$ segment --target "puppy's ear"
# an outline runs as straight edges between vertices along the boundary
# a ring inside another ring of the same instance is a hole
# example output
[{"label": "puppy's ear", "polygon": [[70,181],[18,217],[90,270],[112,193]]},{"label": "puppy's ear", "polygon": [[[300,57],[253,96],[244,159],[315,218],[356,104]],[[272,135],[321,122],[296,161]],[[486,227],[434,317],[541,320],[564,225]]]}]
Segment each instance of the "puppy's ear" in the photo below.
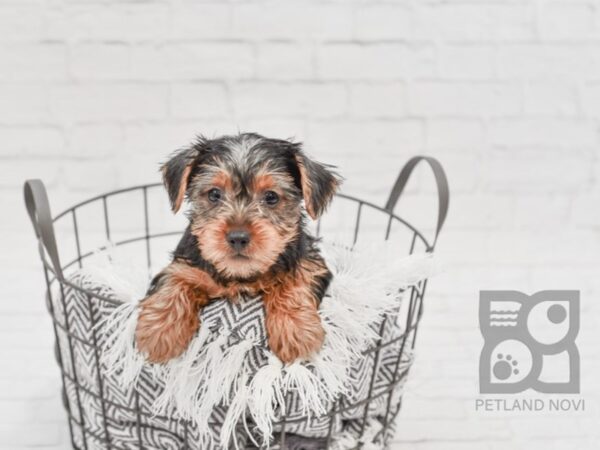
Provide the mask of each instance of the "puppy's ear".
[{"label": "puppy's ear", "polygon": [[168,193],[169,198],[173,212],[176,213],[180,208],[186,193],[190,176],[197,159],[199,153],[197,147],[191,147],[185,149],[179,150],[174,153],[167,162],[161,166],[161,170],[164,184]]},{"label": "puppy's ear", "polygon": [[306,211],[313,220],[317,219],[325,210],[343,179],[336,173],[331,170],[332,166],[328,166],[312,160],[301,151],[299,149],[294,156],[300,177],[300,184],[305,204]]}]

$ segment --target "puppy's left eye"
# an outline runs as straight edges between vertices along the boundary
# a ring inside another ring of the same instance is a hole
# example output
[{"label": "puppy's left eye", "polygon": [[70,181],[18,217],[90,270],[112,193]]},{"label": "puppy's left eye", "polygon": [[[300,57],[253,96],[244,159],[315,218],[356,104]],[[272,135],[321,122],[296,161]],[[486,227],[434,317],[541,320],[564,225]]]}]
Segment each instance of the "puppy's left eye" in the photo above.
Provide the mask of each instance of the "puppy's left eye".
[{"label": "puppy's left eye", "polygon": [[222,191],[216,188],[214,188],[208,191],[208,198],[210,202],[215,203],[219,202],[222,197]]},{"label": "puppy's left eye", "polygon": [[276,205],[279,201],[279,195],[273,191],[266,191],[264,195],[264,199],[265,203],[271,206],[272,206]]}]

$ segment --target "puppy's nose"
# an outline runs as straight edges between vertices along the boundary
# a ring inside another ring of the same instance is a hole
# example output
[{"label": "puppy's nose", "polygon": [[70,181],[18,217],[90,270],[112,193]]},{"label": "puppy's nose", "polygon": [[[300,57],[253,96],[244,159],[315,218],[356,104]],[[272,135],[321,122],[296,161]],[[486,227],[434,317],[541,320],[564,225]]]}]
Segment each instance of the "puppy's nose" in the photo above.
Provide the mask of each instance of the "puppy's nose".
[{"label": "puppy's nose", "polygon": [[235,230],[228,233],[226,237],[229,244],[233,249],[239,252],[243,249],[249,244],[250,240],[250,236],[247,231],[239,230]]}]

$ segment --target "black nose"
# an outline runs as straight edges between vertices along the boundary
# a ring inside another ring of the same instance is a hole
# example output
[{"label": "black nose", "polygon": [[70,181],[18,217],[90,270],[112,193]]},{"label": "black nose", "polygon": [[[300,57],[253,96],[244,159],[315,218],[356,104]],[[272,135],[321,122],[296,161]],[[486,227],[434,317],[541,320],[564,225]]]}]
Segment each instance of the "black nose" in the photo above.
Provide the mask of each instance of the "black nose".
[{"label": "black nose", "polygon": [[228,232],[227,237],[227,241],[231,247],[237,251],[241,251],[243,249],[249,244],[250,238],[249,233],[245,231],[239,230]]}]

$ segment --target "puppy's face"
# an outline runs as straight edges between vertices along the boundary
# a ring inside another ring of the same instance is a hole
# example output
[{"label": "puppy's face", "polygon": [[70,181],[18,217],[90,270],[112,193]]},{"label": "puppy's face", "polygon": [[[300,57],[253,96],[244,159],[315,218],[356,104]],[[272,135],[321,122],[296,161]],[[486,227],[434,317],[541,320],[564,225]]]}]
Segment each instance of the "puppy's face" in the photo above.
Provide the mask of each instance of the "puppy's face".
[{"label": "puppy's face", "polygon": [[179,208],[185,196],[189,201],[192,232],[197,236],[202,256],[211,263],[225,276],[236,279],[245,279],[265,273],[298,235],[302,224],[302,200],[310,217],[316,218],[322,213],[339,184],[339,179],[324,166],[308,159],[298,144],[281,140],[269,139],[253,134],[241,134],[212,140],[200,139],[191,148],[182,150],[163,166],[163,175],[175,212]]}]

